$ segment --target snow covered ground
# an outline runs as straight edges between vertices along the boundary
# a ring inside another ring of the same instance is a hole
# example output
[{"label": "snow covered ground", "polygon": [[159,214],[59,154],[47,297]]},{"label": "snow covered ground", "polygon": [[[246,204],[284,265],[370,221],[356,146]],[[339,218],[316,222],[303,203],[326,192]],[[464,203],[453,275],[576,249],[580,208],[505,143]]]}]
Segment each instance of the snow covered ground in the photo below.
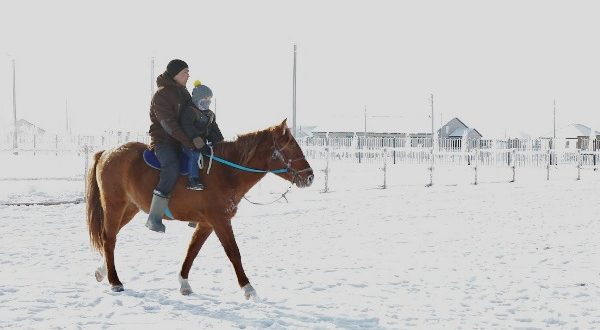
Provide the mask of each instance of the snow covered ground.
[{"label": "snow covered ground", "polygon": [[[93,274],[101,259],[89,246],[83,203],[51,206],[0,206],[0,328],[192,328],[391,328],[445,329],[500,328],[600,328],[600,244],[599,172],[585,169],[579,182],[575,168],[551,168],[551,180],[547,182],[545,169],[517,169],[517,182],[508,183],[513,173],[508,169],[479,168],[479,185],[472,185],[473,168],[436,167],[433,187],[425,188],[430,176],[424,167],[400,165],[388,167],[387,189],[380,189],[384,173],[375,165],[332,163],[328,193],[323,193],[324,175],[320,171],[313,186],[303,190],[294,187],[288,195],[289,203],[278,202],[268,206],[255,206],[243,201],[233,223],[245,270],[260,298],[254,301],[244,300],[232,267],[217,239],[211,235],[196,259],[189,276],[194,295],[181,296],[177,277],[192,231],[184,222],[168,222],[165,236],[151,232],[144,227],[145,215],[140,213],[118,236],[115,262],[126,291],[113,294],[106,282],[97,283]],[[0,203],[76,200],[82,196],[84,159],[76,156],[33,156],[3,154],[0,187]],[[257,202],[269,202],[288,187],[285,181],[269,175],[247,196]],[[315,170],[324,169],[322,161],[313,163]],[[33,163],[51,165],[44,169],[33,167]],[[39,180],[17,180],[13,178],[43,178]]]}]

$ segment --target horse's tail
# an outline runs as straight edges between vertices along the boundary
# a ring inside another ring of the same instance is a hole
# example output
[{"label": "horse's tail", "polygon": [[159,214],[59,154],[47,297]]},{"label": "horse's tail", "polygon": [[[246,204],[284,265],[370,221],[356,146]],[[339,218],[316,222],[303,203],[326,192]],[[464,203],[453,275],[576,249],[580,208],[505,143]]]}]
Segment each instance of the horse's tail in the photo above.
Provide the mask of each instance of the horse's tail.
[{"label": "horse's tail", "polygon": [[86,184],[87,182],[86,201],[87,222],[91,245],[102,254],[103,248],[102,238],[104,211],[101,204],[99,186],[96,177],[96,170],[98,161],[104,151],[98,151],[93,157],[93,163],[87,174]]}]

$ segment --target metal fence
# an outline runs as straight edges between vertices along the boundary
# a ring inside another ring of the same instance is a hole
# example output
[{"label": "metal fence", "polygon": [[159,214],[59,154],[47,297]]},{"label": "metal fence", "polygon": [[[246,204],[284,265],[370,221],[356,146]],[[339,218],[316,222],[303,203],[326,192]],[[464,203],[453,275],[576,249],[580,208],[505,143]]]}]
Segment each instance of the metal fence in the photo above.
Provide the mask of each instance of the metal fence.
[{"label": "metal fence", "polygon": [[[512,166],[513,162],[518,167],[542,167],[548,165],[566,165],[597,166],[600,161],[600,140],[555,139],[546,138],[528,139],[438,139],[433,140],[429,137],[373,137],[356,136],[352,137],[308,137],[298,141],[308,159],[323,159],[342,160],[360,163],[382,163],[389,160],[389,164],[430,164],[459,166],[477,164],[481,166]],[[80,153],[84,151],[91,152],[116,146],[129,141],[149,142],[149,136],[145,133],[109,131],[99,135],[35,134],[19,134],[17,143],[19,148],[12,150],[12,134],[0,134],[0,151],[43,152],[53,152],[57,154],[67,151]]]},{"label": "metal fence", "polygon": [[[145,143],[149,143],[149,136],[145,133],[141,133],[114,131],[110,131],[103,134],[93,135],[80,135],[58,134],[44,133],[46,134],[19,134],[17,140],[17,151],[30,151],[34,152],[51,151],[59,152],[68,150],[73,151],[81,150],[85,147],[92,149],[105,149],[119,145],[129,141],[137,141]],[[0,137],[0,150],[9,150],[13,151],[13,134],[2,134]]]},{"label": "metal fence", "polygon": [[578,142],[577,140],[540,138],[536,139],[437,139],[433,141],[429,138],[397,138],[361,137],[326,138],[322,137],[302,139],[299,143],[309,159],[321,159],[344,160],[359,163],[381,163],[385,160],[393,164],[430,164],[433,156],[433,163],[440,165],[472,165],[476,163],[480,166],[510,166],[515,165],[521,167],[543,167],[549,165],[566,165],[597,166],[600,161],[600,140],[592,140],[592,144],[585,140]]}]

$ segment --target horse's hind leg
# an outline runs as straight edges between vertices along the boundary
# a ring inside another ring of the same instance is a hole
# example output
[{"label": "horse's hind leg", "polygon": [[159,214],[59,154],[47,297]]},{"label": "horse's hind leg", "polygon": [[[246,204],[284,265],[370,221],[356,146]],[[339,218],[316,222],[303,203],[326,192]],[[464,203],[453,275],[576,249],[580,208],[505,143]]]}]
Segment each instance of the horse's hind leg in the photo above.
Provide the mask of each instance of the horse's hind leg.
[{"label": "horse's hind leg", "polygon": [[231,224],[229,221],[225,220],[215,224],[214,230],[225,250],[225,251],[233,266],[237,276],[238,282],[244,293],[245,298],[248,299],[256,297],[256,292],[249,282],[249,281],[243,269],[240,252],[235,239]]},{"label": "horse's hind leg", "polygon": [[181,286],[179,291],[184,295],[188,295],[192,293],[191,287],[188,281],[188,275],[194,260],[198,254],[202,246],[213,230],[211,227],[200,224],[198,224],[188,248],[188,250],[181,271],[179,275],[179,281]]},{"label": "horse's hind leg", "polygon": [[[111,290],[115,292],[119,292],[124,290],[123,285],[119,279],[116,270],[114,260],[114,251],[116,243],[116,237],[121,226],[121,222],[125,220],[128,222],[135,213],[131,214],[133,212],[127,212],[129,208],[124,204],[112,204],[105,207],[104,228],[102,235],[104,254],[106,265],[108,280],[111,286]],[[125,216],[129,216],[130,218],[126,220]]]},{"label": "horse's hind leg", "polygon": [[[122,219],[120,223],[120,229],[129,222],[139,211],[138,207],[131,203],[127,208]],[[98,282],[102,282],[107,275],[107,267],[105,259],[103,258],[102,263],[98,267],[95,272],[95,277]]]}]

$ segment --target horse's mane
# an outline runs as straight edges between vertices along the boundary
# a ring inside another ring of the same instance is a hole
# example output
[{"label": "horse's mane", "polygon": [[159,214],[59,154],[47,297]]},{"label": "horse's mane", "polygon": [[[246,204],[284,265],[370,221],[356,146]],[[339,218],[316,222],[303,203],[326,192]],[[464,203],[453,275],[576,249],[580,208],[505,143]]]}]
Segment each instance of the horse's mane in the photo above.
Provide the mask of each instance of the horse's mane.
[{"label": "horse's mane", "polygon": [[215,147],[215,153],[222,153],[224,157],[232,160],[236,160],[241,164],[247,164],[256,154],[257,150],[260,150],[260,146],[271,146],[272,142],[272,137],[273,127],[271,127],[266,129],[247,133],[238,135],[236,139],[231,141],[224,141]]}]

